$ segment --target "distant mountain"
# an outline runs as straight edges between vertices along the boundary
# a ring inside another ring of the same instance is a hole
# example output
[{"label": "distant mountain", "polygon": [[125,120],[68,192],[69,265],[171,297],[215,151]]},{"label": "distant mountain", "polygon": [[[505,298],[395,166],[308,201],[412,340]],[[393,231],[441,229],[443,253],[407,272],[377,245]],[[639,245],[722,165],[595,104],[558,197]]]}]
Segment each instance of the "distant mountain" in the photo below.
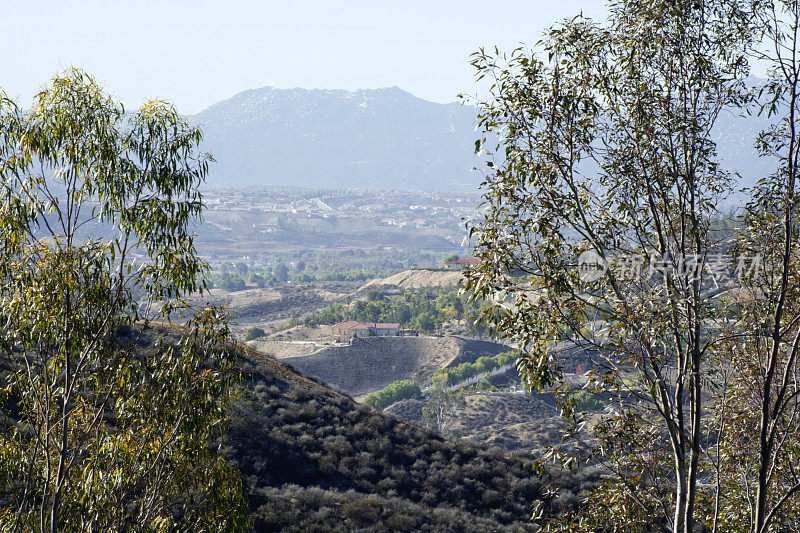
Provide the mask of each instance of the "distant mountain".
[{"label": "distant mountain", "polygon": [[[266,87],[245,91],[216,104],[189,118],[203,127],[206,149],[212,152],[217,162],[211,167],[208,184],[214,186],[291,185],[313,187],[350,187],[419,190],[453,190],[474,191],[483,178],[482,171],[472,171],[473,167],[485,168],[474,152],[476,108],[455,103],[439,104],[420,99],[396,87],[351,92],[342,90],[279,89]],[[723,112],[714,130],[723,167],[742,176],[741,186],[749,186],[772,169],[770,162],[757,157],[753,145],[759,131],[768,124],[764,118],[735,116]]]},{"label": "distant mountain", "polygon": [[337,90],[278,89],[266,87],[242,92],[210,107],[190,118],[204,128],[206,148],[212,152],[217,162],[210,169],[209,186],[291,185],[321,187],[366,187],[428,190],[474,190],[481,180],[481,174],[470,170],[479,163],[473,151],[476,134],[474,128],[476,108],[457,104],[438,104],[420,99],[396,87],[352,92]]},{"label": "distant mountain", "polygon": [[719,158],[723,168],[732,173],[740,174],[739,188],[748,188],[754,186],[757,181],[775,171],[776,163],[773,159],[760,157],[755,147],[756,141],[760,132],[765,129],[769,128],[771,121],[762,116],[735,116],[730,113],[722,113],[716,122],[713,132],[714,139],[717,143]]}]

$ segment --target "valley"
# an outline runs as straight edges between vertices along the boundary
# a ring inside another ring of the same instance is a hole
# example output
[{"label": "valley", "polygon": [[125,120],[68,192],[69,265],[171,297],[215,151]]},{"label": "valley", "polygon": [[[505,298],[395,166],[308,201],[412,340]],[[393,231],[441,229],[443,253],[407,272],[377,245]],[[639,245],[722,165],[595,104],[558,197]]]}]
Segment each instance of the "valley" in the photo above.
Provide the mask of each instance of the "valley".
[{"label": "valley", "polygon": [[[233,317],[233,333],[262,357],[269,357],[361,403],[366,397],[402,380],[411,380],[419,384],[425,395],[434,390],[436,373],[475,363],[482,358],[494,358],[510,351],[509,347],[485,337],[479,339],[477,331],[469,327],[470,318],[467,312],[460,318],[447,318],[431,332],[413,330],[411,335],[383,337],[359,337],[343,342],[334,339],[330,324],[303,325],[320,309],[369,305],[369,298],[378,298],[385,309],[413,294],[429,294],[428,298],[441,299],[443,294],[456,294],[461,270],[440,268],[404,270],[386,277],[359,282],[313,282],[280,284],[274,287],[230,292],[214,288],[209,295],[211,302],[226,305]],[[561,443],[565,426],[552,393],[526,394],[515,368],[504,366],[502,372],[471,381],[458,394],[463,398],[444,433],[452,438],[499,449],[504,452],[519,451],[541,456],[551,447]],[[383,411],[417,425],[433,428],[422,414],[431,401],[424,398],[399,400]],[[585,369],[592,362],[573,353],[562,356],[566,370],[573,372],[581,363]],[[248,331],[260,327],[264,335],[247,341]]]},{"label": "valley", "polygon": [[289,367],[253,349],[247,349],[245,363],[249,384],[233,407],[230,428],[222,448],[225,457],[242,472],[257,530],[314,531],[370,530],[487,531],[536,531],[538,526],[527,519],[533,509],[541,509],[544,517],[573,512],[580,507],[579,495],[602,483],[603,477],[598,471],[575,474],[557,471],[534,474],[535,457],[526,452],[508,452],[442,436],[438,432],[358,404],[347,395],[334,391],[322,382],[305,378]]}]

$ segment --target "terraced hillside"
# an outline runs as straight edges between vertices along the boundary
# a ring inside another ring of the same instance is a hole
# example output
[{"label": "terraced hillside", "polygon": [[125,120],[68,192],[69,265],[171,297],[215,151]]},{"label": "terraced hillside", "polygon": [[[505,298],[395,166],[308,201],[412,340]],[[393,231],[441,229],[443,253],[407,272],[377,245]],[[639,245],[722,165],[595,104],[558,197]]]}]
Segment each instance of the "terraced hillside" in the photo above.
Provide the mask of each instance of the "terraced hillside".
[{"label": "terraced hillside", "polygon": [[[448,439],[432,431],[370,409],[316,381],[308,379],[287,366],[252,350],[247,351],[249,384],[231,410],[231,425],[222,447],[225,458],[241,470],[257,531],[522,531],[536,529],[528,520],[534,507],[540,500],[549,516],[578,508],[580,491],[590,487],[597,480],[568,478],[540,477],[532,472],[533,458],[524,454],[507,454],[468,443]],[[554,493],[545,493],[546,486],[556,489]]]},{"label": "terraced hillside", "polygon": [[[509,349],[505,346],[494,342],[474,340],[464,337],[453,336],[440,338],[428,337],[367,337],[354,339],[352,345],[323,347],[310,355],[282,358],[282,361],[290,364],[306,374],[316,376],[328,383],[355,396],[362,396],[385,387],[398,379],[411,378],[424,385],[430,382],[432,375],[439,369],[474,360],[483,355],[494,356]],[[298,345],[298,349],[308,349]]]}]

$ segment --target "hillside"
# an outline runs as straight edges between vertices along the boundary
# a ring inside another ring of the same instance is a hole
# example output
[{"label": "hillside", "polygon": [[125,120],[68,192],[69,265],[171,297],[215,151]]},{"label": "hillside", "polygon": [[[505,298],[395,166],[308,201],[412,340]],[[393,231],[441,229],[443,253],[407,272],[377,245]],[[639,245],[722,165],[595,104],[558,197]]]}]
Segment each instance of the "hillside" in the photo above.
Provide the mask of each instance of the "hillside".
[{"label": "hillside", "polygon": [[[308,355],[287,358],[284,350],[282,361],[290,364],[306,374],[316,376],[328,383],[355,396],[361,396],[380,389],[399,379],[410,378],[424,384],[429,382],[434,372],[443,368],[474,360],[483,355],[493,356],[508,350],[506,346],[488,341],[478,341],[462,337],[367,337],[355,339],[351,345],[324,347]],[[310,353],[307,345],[297,343],[297,349],[306,354]],[[269,350],[272,344],[264,344],[263,349]],[[286,342],[275,348],[285,348]]]},{"label": "hillside", "polygon": [[[496,392],[473,392],[465,395],[464,403],[453,417],[447,430],[453,435],[474,443],[503,449],[507,451],[524,450],[540,454],[546,452],[550,447],[559,445],[564,429],[564,421],[554,403],[552,395],[548,394],[531,395],[520,393]],[[384,411],[408,421],[420,424],[423,422],[423,408],[426,402],[419,400],[404,400],[389,407]]]},{"label": "hillside", "polygon": [[209,173],[209,186],[283,185],[290,183],[297,186],[437,190],[474,190],[483,177],[470,171],[479,163],[474,151],[476,108],[454,104],[438,104],[420,99],[396,87],[351,92],[342,90],[279,89],[265,87],[244,91],[189,118],[203,128],[206,148],[213,152],[216,162]]},{"label": "hillside", "polygon": [[254,323],[263,323],[287,318],[295,314],[300,314],[335,303],[344,301],[360,284],[359,282],[316,282],[312,283],[301,283],[283,284],[273,288],[254,288],[246,290],[231,292],[220,289],[212,289],[202,297],[196,297],[196,304],[226,305],[237,325],[243,326]]},{"label": "hillside", "polygon": [[[541,478],[532,473],[532,458],[523,454],[506,454],[459,441],[449,440],[433,432],[355,403],[349,396],[336,393],[323,384],[307,379],[287,366],[253,350],[247,350],[249,385],[232,408],[230,429],[222,447],[225,457],[241,470],[258,531],[318,531],[522,531],[535,529],[527,520],[538,500],[544,501],[546,513],[556,514],[579,506],[578,492],[596,481],[569,477]],[[544,492],[548,485],[554,492]]]},{"label": "hillside", "polygon": [[358,292],[361,293],[371,289],[391,288],[410,289],[415,289],[432,287],[455,288],[462,278],[462,272],[458,270],[418,269],[409,269],[385,278],[381,279],[372,280],[363,285]]}]

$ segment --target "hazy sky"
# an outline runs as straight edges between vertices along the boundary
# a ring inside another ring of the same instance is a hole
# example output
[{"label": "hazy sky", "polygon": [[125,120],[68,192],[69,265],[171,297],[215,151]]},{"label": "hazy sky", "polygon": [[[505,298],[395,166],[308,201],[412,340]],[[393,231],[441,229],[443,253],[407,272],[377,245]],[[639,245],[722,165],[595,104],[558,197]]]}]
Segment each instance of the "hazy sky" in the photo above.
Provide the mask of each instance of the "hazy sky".
[{"label": "hazy sky", "polygon": [[128,106],[138,106],[148,96],[173,100],[182,113],[191,114],[243,90],[264,86],[350,89],[398,86],[426,99],[441,102],[454,101],[459,92],[474,92],[475,88],[468,55],[481,45],[511,49],[521,42],[534,43],[548,24],[581,12],[594,17],[605,17],[603,0],[489,0],[326,1],[188,0],[78,1],[0,0],[4,22],[0,38],[0,86],[26,108],[33,94],[56,72],[73,64],[88,70]]}]

